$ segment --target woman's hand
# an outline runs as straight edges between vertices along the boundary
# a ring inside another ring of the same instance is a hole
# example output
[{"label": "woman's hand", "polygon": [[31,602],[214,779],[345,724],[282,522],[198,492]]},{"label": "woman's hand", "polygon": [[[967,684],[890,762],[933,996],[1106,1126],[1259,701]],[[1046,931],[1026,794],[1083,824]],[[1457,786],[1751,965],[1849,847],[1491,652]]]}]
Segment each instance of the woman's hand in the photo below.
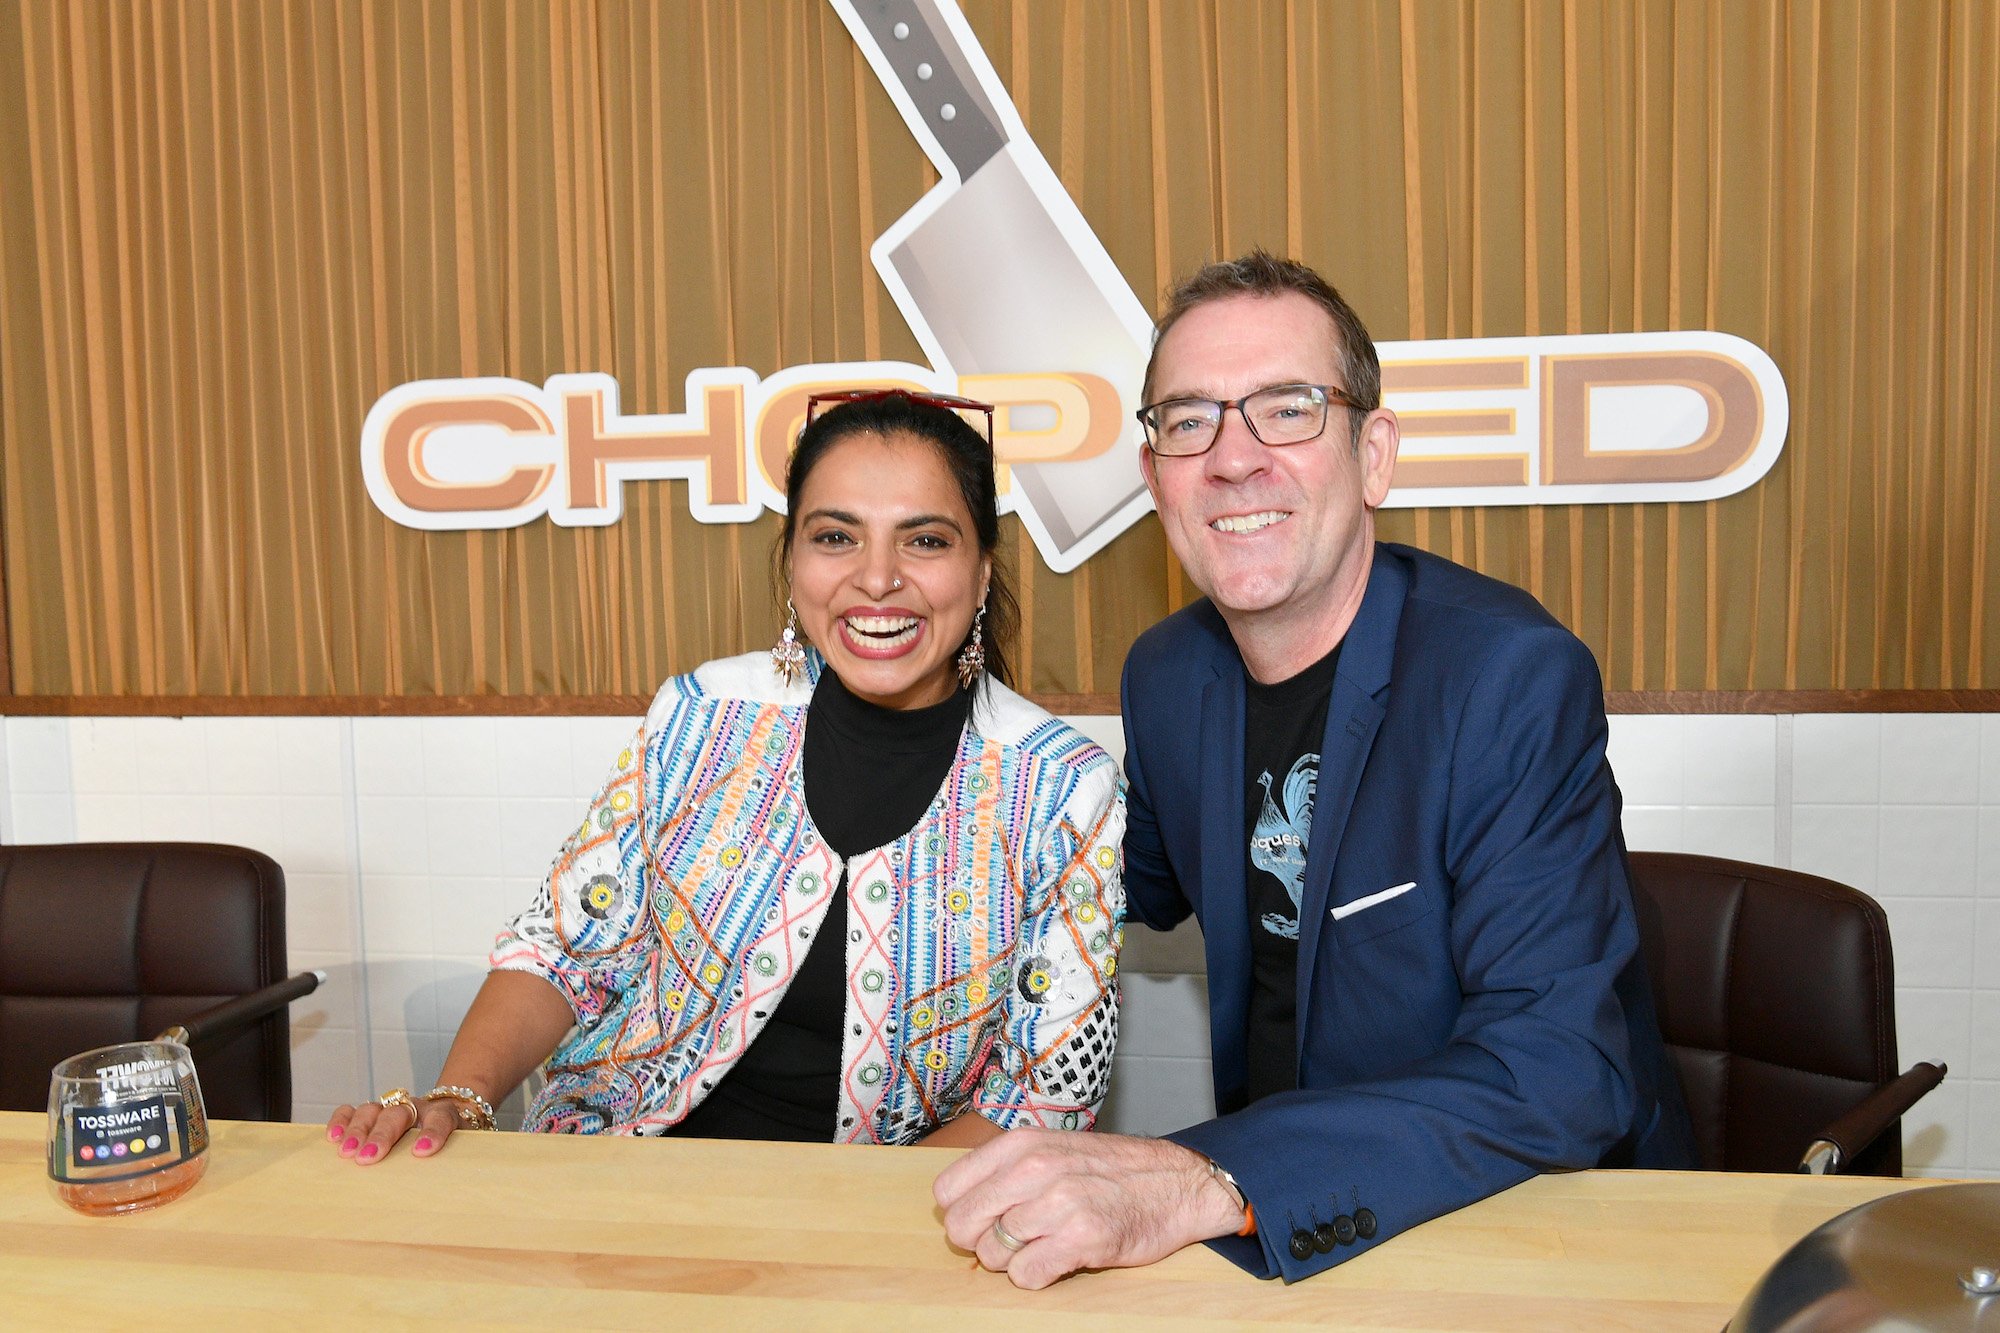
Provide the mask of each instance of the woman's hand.
[{"label": "woman's hand", "polygon": [[522,972],[490,972],[462,1023],[442,1069],[436,1091],[466,1090],[487,1099],[482,1107],[448,1097],[414,1097],[399,1088],[386,1095],[388,1106],[379,1100],[338,1108],[327,1122],[327,1138],[343,1156],[365,1166],[383,1160],[400,1140],[415,1129],[414,1157],[435,1156],[453,1133],[466,1127],[492,1129],[490,1107],[513,1091],[534,1067],[546,1059],[576,1019],[568,1002],[549,980]]},{"label": "woman's hand", "polygon": [[343,1105],[335,1110],[327,1125],[327,1136],[343,1157],[351,1158],[360,1166],[382,1161],[394,1146],[413,1129],[418,1130],[411,1154],[419,1158],[435,1155],[461,1124],[456,1103],[450,1098],[414,1098],[415,1114],[398,1100],[386,1106],[375,1100],[356,1106]]}]

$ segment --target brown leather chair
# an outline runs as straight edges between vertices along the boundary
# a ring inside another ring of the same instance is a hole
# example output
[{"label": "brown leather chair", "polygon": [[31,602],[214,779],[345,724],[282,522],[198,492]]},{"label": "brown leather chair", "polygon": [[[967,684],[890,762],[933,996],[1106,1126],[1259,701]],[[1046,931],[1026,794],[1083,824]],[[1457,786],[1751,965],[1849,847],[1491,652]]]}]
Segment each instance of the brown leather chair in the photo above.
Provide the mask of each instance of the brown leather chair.
[{"label": "brown leather chair", "polygon": [[1696,855],[1634,851],[1629,857],[1640,931],[1663,1035],[1676,1060],[1703,1169],[1776,1172],[1833,1170],[1893,1177],[1902,1173],[1900,1116],[1944,1077],[1943,1065],[1921,1064],[1898,1077],[1893,964],[1886,916],[1876,901],[1851,887],[1800,872]]},{"label": "brown leather chair", "polygon": [[173,843],[0,845],[0,1109],[39,1111],[47,1107],[49,1072],[61,1058],[98,1046],[153,1037],[172,1025],[187,1025],[208,1115],[218,1118],[284,1121],[291,1113],[290,1030],[285,1001],[313,987],[311,974],[286,982],[285,878],[277,863],[263,853],[235,847]]}]

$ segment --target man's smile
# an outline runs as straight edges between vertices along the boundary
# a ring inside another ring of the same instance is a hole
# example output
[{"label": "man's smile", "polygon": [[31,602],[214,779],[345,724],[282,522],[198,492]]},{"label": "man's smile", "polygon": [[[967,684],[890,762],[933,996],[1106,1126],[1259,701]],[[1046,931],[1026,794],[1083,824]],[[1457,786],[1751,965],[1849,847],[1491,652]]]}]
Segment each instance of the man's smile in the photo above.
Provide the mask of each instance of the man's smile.
[{"label": "man's smile", "polygon": [[1224,533],[1241,534],[1253,533],[1282,522],[1291,517],[1290,511],[1267,510],[1249,514],[1223,516],[1212,521],[1209,526],[1213,529]]}]

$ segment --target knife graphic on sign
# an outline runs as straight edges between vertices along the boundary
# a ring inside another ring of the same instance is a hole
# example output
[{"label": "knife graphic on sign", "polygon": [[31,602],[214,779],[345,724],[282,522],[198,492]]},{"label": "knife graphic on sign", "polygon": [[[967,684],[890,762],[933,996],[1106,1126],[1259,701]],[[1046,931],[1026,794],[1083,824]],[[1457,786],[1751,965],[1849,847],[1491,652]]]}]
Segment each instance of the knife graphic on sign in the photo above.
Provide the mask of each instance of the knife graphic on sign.
[{"label": "knife graphic on sign", "polygon": [[[951,374],[1085,372],[1105,378],[1126,407],[1137,405],[1153,322],[1030,137],[963,15],[950,0],[830,0],[943,179],[876,241],[870,252],[878,272],[936,370]],[[1070,572],[1152,507],[1138,466],[1139,428],[1122,410],[1117,444],[1095,456],[1074,461],[1011,464],[1017,510],[1051,570]]]}]

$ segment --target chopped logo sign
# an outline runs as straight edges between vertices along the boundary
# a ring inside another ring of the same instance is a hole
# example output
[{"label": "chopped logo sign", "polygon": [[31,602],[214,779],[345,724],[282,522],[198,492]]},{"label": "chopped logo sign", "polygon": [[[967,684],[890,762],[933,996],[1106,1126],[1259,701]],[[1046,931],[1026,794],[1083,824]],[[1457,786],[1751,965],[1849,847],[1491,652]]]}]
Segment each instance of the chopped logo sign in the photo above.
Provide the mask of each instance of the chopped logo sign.
[{"label": "chopped logo sign", "polygon": [[[1052,571],[1072,571],[1152,508],[1139,471],[1140,429],[1133,416],[1150,344],[1151,319],[1036,147],[963,16],[946,0],[899,6],[831,0],[942,180],[873,244],[871,258],[930,363],[873,362],[794,366],[763,378],[744,368],[699,368],[687,376],[680,413],[623,414],[616,382],[602,373],[557,374],[541,386],[502,377],[420,381],[392,388],[368,412],[361,439],[363,475],[375,505],[399,524],[437,530],[512,527],[544,518],[564,526],[603,526],[620,518],[623,486],[672,479],[687,481],[691,516],[706,523],[745,522],[783,507],[783,470],[812,392],[868,384],[993,401],[1002,511],[1018,514]],[[1388,507],[1598,503],[1715,499],[1750,487],[1774,465],[1788,429],[1788,395],[1775,363],[1757,346],[1728,334],[1693,331],[1382,343],[1384,401],[1402,420],[1403,441]]]}]

